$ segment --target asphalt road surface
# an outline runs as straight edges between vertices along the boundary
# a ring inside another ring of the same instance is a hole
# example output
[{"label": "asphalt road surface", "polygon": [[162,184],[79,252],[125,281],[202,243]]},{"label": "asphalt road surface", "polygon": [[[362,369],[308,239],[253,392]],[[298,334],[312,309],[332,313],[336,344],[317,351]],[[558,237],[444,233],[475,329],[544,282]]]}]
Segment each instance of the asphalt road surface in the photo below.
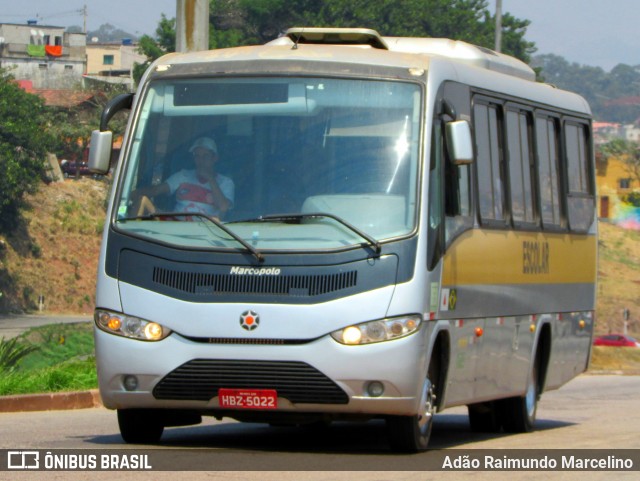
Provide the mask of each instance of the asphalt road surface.
[{"label": "asphalt road surface", "polygon": [[29,328],[52,324],[87,322],[92,322],[92,315],[2,315],[0,318],[0,338],[10,339],[19,335]]},{"label": "asphalt road surface", "polygon": [[[592,479],[640,479],[639,472],[444,472],[427,470],[430,458],[445,449],[453,454],[468,454],[481,449],[501,450],[510,449],[582,449],[635,450],[636,458],[640,448],[640,376],[583,375],[556,391],[546,393],[540,402],[535,432],[525,434],[479,434],[470,432],[465,408],[451,409],[437,415],[430,444],[434,451],[413,455],[394,454],[389,451],[384,424],[376,421],[362,424],[336,423],[326,428],[271,427],[260,424],[243,424],[228,420],[220,422],[208,418],[199,426],[166,429],[160,445],[143,447],[124,444],[119,434],[115,413],[102,408],[67,411],[0,414],[0,449],[42,449],[129,450],[134,453],[150,448],[164,450],[162,456],[171,460],[173,472],[34,472],[28,473],[0,472],[0,479],[102,479],[109,480],[132,479],[176,480],[223,479],[246,479],[266,481],[349,479],[370,481],[387,479],[402,480],[457,479],[492,480],[498,478],[511,480],[548,478],[573,480]],[[202,459],[209,471],[182,471],[198,463]]]}]

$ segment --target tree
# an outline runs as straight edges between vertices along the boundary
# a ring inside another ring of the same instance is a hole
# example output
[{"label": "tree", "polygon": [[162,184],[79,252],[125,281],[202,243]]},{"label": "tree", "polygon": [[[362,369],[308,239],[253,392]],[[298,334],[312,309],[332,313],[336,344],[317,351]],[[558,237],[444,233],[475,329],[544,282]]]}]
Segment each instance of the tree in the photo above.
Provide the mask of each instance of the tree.
[{"label": "tree", "polygon": [[[313,0],[210,0],[210,48],[222,48],[265,43],[278,37],[289,27],[299,26],[365,27],[377,30],[382,36],[440,37],[462,40],[488,48],[493,48],[495,19],[487,8],[488,0],[327,0],[320,2]],[[508,13],[503,16],[503,52],[529,62],[531,54],[536,50],[534,44],[523,39],[530,21],[517,19]],[[156,39],[147,36],[141,39],[141,51],[152,61],[161,54],[175,50],[175,22],[163,16],[157,31]]]},{"label": "tree", "polygon": [[[489,48],[494,47],[495,19],[487,10],[487,0],[326,0],[321,3],[311,0],[211,0],[210,12],[213,35],[212,49],[237,45],[260,44],[273,40],[291,26],[367,27],[378,31],[382,35],[391,36],[438,37],[462,40]],[[503,51],[528,62],[535,49],[534,44],[523,40],[529,20],[519,20],[506,13],[503,17]],[[228,39],[232,39],[236,43],[231,44]]]},{"label": "tree", "polygon": [[21,89],[6,70],[0,69],[0,135],[0,231],[7,232],[14,228],[19,220],[19,211],[24,201],[23,194],[35,192],[45,173],[45,155],[53,141],[48,131],[48,115],[42,99]]},{"label": "tree", "polygon": [[[91,96],[84,104],[75,107],[57,108],[49,108],[51,120],[49,129],[54,139],[53,151],[69,159],[78,160],[82,159],[89,145],[92,132],[99,125],[102,113],[109,100],[119,94],[127,92],[128,88],[124,85],[103,83],[98,90],[90,90]],[[124,134],[128,115],[124,112],[120,112],[110,121],[109,128],[116,135]]]},{"label": "tree", "polygon": [[175,27],[176,23],[176,19],[169,19],[163,14],[156,30],[156,37],[155,39],[147,35],[142,36],[139,41],[139,53],[147,56],[147,61],[142,64],[134,64],[133,77],[137,84],[146,70],[151,63],[158,58],[167,53],[175,51],[176,37]]},{"label": "tree", "polygon": [[620,64],[615,67],[609,72],[605,72],[602,68],[571,63],[562,57],[550,54],[546,54],[534,57],[532,64],[540,68],[544,80],[560,88],[576,92],[584,97],[589,103],[595,118],[604,121],[626,123],[634,123],[640,116],[640,104],[637,99],[640,95],[640,66],[631,66]]}]

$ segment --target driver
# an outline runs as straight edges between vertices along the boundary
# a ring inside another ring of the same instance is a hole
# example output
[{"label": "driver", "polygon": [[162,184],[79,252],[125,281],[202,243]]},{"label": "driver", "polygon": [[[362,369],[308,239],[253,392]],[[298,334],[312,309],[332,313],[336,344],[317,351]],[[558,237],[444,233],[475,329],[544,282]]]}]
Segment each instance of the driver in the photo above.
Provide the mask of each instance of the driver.
[{"label": "driver", "polygon": [[216,142],[211,137],[200,137],[194,141],[189,150],[195,161],[195,169],[184,169],[174,174],[159,185],[143,187],[133,192],[134,200],[139,202],[138,212],[139,216],[145,211],[152,213],[156,211],[148,197],[164,194],[173,194],[176,201],[174,211],[200,213],[211,217],[222,218],[227,211],[233,206],[234,190],[234,184],[231,179],[216,172],[215,167],[219,158]]}]

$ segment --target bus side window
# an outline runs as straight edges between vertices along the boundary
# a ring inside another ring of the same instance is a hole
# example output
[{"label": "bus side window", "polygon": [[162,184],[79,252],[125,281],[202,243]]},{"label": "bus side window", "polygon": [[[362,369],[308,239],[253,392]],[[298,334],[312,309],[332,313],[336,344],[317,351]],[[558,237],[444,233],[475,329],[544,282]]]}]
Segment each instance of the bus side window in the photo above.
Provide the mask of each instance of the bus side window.
[{"label": "bus side window", "polygon": [[507,140],[509,165],[511,212],[513,222],[515,226],[533,225],[536,220],[535,213],[535,195],[532,171],[532,155],[530,117],[527,111],[509,109],[506,114]]},{"label": "bus side window", "polygon": [[589,176],[589,154],[587,130],[585,125],[572,122],[564,122],[565,150],[567,161],[567,178],[568,182],[567,205],[570,230],[586,232],[594,221],[595,201],[593,193],[592,180]]},{"label": "bus side window", "polygon": [[541,217],[543,228],[548,229],[558,229],[562,227],[560,192],[560,180],[558,138],[558,123],[556,118],[539,115],[536,119],[536,143],[537,161],[541,206]]},{"label": "bus side window", "polygon": [[504,204],[505,191],[504,186],[504,175],[502,164],[500,143],[500,135],[499,106],[494,104],[475,103],[474,108],[474,124],[477,159],[477,175],[479,208],[481,220],[489,224],[505,227]]}]

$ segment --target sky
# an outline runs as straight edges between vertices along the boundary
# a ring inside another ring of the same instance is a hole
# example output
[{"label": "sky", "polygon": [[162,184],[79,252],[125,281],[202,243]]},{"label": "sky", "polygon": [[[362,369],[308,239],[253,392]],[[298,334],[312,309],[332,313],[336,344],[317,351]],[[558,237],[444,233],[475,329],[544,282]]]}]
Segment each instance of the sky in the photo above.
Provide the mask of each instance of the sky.
[{"label": "sky", "polygon": [[[518,18],[532,21],[524,38],[535,43],[538,49],[537,54],[555,54],[563,57],[570,62],[601,67],[607,71],[619,64],[640,65],[640,0],[502,0],[502,11]],[[169,18],[175,18],[176,0],[30,0],[24,3],[13,0],[0,0],[0,23],[25,23],[29,19],[38,19],[40,24],[60,26],[83,25],[82,8],[87,5],[87,30],[96,30],[103,24],[107,23],[135,35],[153,34],[163,13]],[[496,0],[488,0],[489,8],[494,12]]]},{"label": "sky", "polygon": [[[591,66],[598,66],[608,71],[620,63],[635,66],[640,64],[640,0],[502,0],[502,13],[510,13],[518,19],[527,19],[531,21],[524,38],[535,43],[538,49],[537,54],[555,54],[563,57],[568,61]],[[491,11],[495,10],[495,0],[488,0]]]}]

